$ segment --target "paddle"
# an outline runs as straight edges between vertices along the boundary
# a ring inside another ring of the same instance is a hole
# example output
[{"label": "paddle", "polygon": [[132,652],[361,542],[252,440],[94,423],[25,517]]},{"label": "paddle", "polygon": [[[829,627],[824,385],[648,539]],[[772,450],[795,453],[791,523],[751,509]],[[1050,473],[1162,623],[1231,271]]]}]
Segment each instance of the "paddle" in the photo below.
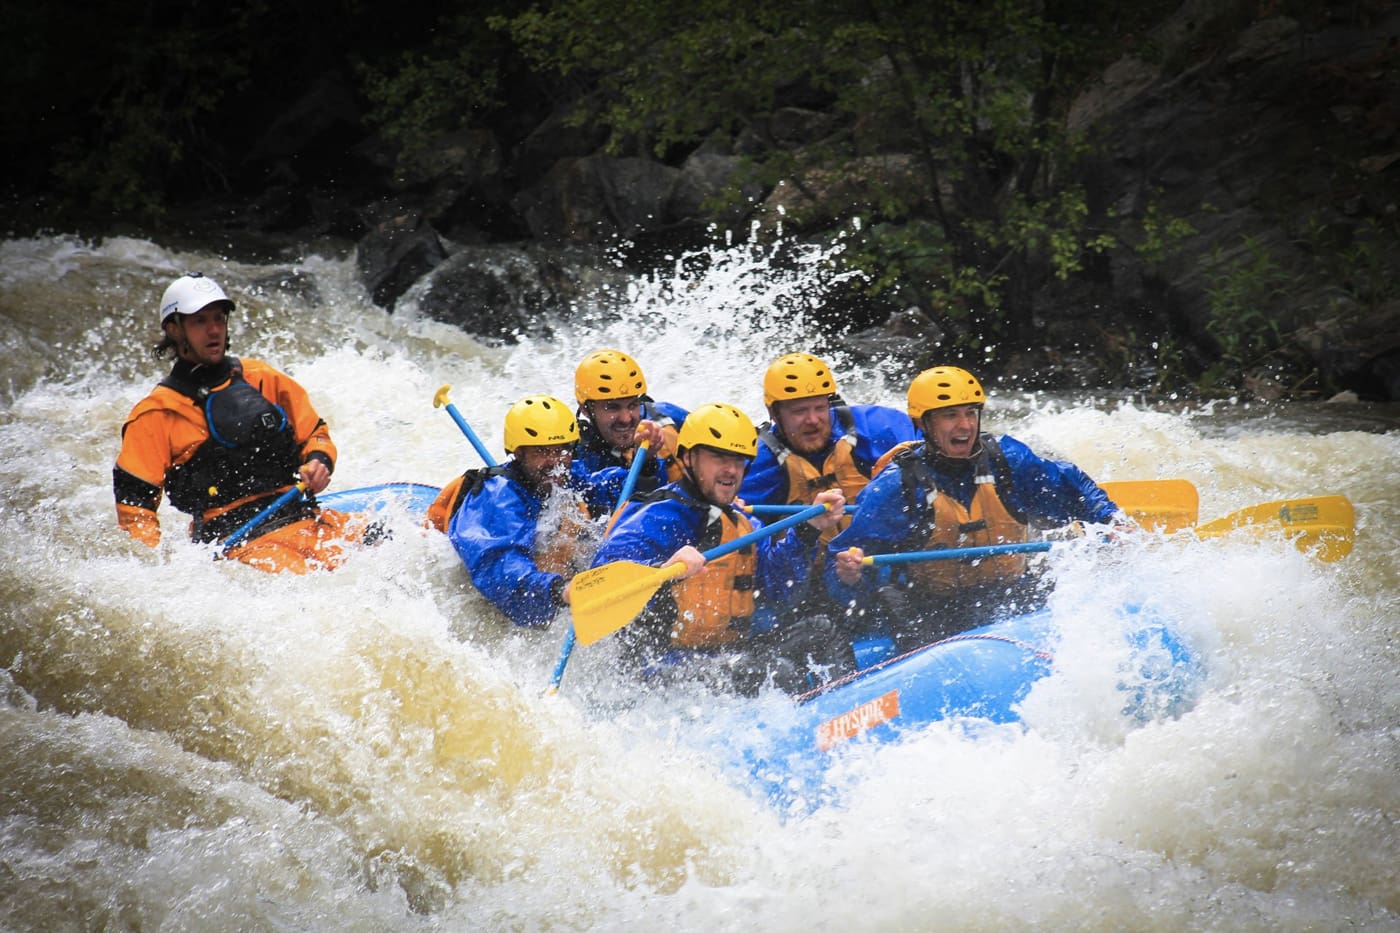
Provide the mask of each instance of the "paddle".
[{"label": "paddle", "polygon": [[433,403],[435,408],[445,406],[448,413],[454,420],[488,467],[494,467],[498,465],[485,446],[455,406],[447,399],[451,385],[444,385],[437,390],[434,396]]},{"label": "paddle", "polygon": [[[1186,479],[1168,479],[1164,480],[1135,480],[1099,483],[1109,497],[1144,529],[1170,532],[1195,525],[1198,513],[1198,495],[1195,486]],[[746,511],[759,516],[792,514],[805,506],[781,504],[777,505],[756,504],[745,506]]]},{"label": "paddle", "polygon": [[217,556],[221,558],[259,526],[284,506],[303,495],[306,488],[305,482],[299,482],[280,495],[271,503],[232,533],[222,542]]},{"label": "paddle", "polygon": [[[1255,534],[1273,534],[1281,528],[1301,550],[1315,551],[1319,559],[1328,562],[1339,560],[1351,552],[1354,536],[1354,509],[1344,496],[1324,496],[1312,498],[1275,501],[1241,509],[1195,528],[1194,533],[1202,539],[1220,536],[1239,529],[1252,529]],[[1024,542],[965,548],[917,551],[866,556],[862,562],[866,566],[925,561],[972,559],[1007,554],[1049,551],[1055,542]]]},{"label": "paddle", "polygon": [[[1119,507],[1146,530],[1172,532],[1195,524],[1198,513],[1198,492],[1190,481],[1181,479],[1104,482],[1099,485]],[[1006,554],[1045,552],[1051,550],[1052,542],[1025,542],[962,548],[952,548],[866,556],[862,562],[865,566],[928,561],[955,560],[971,560]]]},{"label": "paddle", "polygon": [[649,451],[649,441],[643,441],[638,447],[618,497],[614,512],[611,518],[615,520],[623,507],[630,498],[636,486],[647,455]]},{"label": "paddle", "polygon": [[1198,517],[1198,494],[1194,484],[1182,479],[1107,482],[1099,484],[1109,497],[1144,529],[1169,533],[1195,524]]},{"label": "paddle", "polygon": [[1202,539],[1220,536],[1242,529],[1249,529],[1255,534],[1271,534],[1281,530],[1301,550],[1312,552],[1323,562],[1335,562],[1350,553],[1354,542],[1355,516],[1352,504],[1345,496],[1329,495],[1318,497],[1271,501],[1241,509],[1197,527],[1194,532]]},{"label": "paddle", "polygon": [[954,560],[969,560],[998,555],[1049,551],[1056,542],[1042,541],[1013,543],[964,548],[954,548],[868,555],[862,559],[862,565],[877,565],[929,561]]},{"label": "paddle", "polygon": [[795,514],[809,507],[798,504],[780,504],[774,505],[757,504],[743,506],[743,510],[753,515],[759,516],[788,515]]},{"label": "paddle", "polygon": [[[649,442],[644,441],[639,446],[619,495],[612,518],[614,522],[630,498],[638,480],[649,449]],[[577,640],[574,626],[571,622],[565,636],[547,694],[552,695],[557,693],[567,664]]]},{"label": "paddle", "polygon": [[[638,615],[662,585],[682,575],[686,567],[680,563],[670,563],[659,568],[630,561],[616,561],[589,570],[574,577],[572,587],[573,628],[580,643],[588,645],[626,626]],[[785,518],[702,553],[707,562],[718,558],[822,514],[828,506],[813,505]]]}]

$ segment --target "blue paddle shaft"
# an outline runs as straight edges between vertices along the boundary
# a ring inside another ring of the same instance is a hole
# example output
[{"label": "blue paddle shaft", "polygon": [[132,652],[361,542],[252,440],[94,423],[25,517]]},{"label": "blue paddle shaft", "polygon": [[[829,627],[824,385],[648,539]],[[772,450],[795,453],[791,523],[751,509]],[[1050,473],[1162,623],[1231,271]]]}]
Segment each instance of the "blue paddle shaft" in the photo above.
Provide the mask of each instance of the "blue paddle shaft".
[{"label": "blue paddle shaft", "polygon": [[746,511],[756,516],[785,515],[794,514],[809,506],[789,504],[770,505],[766,503],[746,506]]},{"label": "blue paddle shaft", "polygon": [[919,551],[873,555],[867,558],[874,565],[946,560],[967,560],[999,555],[1049,551],[1054,542],[1025,542],[966,548]]},{"label": "blue paddle shaft", "polygon": [[300,497],[303,491],[301,485],[296,485],[277,497],[274,501],[237,529],[225,539],[221,546],[220,553],[225,553],[237,544],[263,522],[291,501]]},{"label": "blue paddle shaft", "polygon": [[[648,445],[642,444],[636,452],[618,499],[614,515],[618,514],[629,499],[634,490],[648,453]],[[551,683],[548,692],[552,694],[557,693],[570,657],[576,643],[576,634],[571,623],[565,636],[551,679]]]},{"label": "blue paddle shaft", "polygon": [[702,556],[709,561],[741,549],[751,543],[774,534],[823,514],[827,509],[825,505],[813,505],[770,525],[766,525],[734,540],[703,552]]},{"label": "blue paddle shaft", "polygon": [[458,410],[455,405],[449,402],[445,406],[447,411],[476,450],[488,467],[494,467],[498,465],[483,443]]},{"label": "blue paddle shaft", "polygon": [[621,508],[629,499],[635,488],[647,456],[648,448],[647,444],[642,444],[636,452],[617,501],[617,509]]},{"label": "blue paddle shaft", "polygon": [[567,665],[576,643],[576,635],[572,624],[570,624],[566,633],[551,679],[549,690],[550,694],[556,693],[560,686]]}]

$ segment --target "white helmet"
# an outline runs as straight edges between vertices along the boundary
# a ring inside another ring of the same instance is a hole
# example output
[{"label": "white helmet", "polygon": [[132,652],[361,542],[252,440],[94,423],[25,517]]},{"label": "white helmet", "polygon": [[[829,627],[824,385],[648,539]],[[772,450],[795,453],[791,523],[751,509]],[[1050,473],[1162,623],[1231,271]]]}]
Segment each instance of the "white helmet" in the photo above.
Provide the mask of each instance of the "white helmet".
[{"label": "white helmet", "polygon": [[160,306],[160,323],[162,327],[168,318],[174,314],[188,315],[197,313],[210,304],[219,301],[226,302],[232,311],[234,304],[216,282],[200,273],[188,273],[178,278],[168,286],[163,295]]}]

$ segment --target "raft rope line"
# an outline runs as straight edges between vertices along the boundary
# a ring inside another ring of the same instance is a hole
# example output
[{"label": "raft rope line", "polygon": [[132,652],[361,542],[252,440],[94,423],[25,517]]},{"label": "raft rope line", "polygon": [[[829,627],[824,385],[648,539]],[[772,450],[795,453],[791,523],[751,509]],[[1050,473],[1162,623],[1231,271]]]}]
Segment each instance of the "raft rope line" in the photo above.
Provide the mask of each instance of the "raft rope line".
[{"label": "raft rope line", "polygon": [[917,648],[895,657],[884,660],[868,668],[853,672],[796,697],[796,701],[800,704],[828,691],[851,682],[914,655],[939,646],[961,641],[987,640],[1003,642],[1023,649],[1036,658],[1047,661],[1053,661],[1053,653],[1028,643],[1008,636],[992,634],[958,634]]}]

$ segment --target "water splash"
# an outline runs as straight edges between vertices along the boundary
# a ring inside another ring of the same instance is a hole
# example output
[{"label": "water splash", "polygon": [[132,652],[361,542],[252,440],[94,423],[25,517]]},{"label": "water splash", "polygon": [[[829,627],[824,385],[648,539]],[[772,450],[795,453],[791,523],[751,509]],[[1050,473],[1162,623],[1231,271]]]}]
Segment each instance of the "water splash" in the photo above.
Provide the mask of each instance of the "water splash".
[{"label": "water splash", "polygon": [[[656,397],[686,405],[728,400],[761,418],[760,371],[778,353],[806,349],[826,267],[821,251],[719,246],[634,285],[619,304],[567,323],[552,341],[489,348],[446,325],[373,307],[343,258],[261,267],[125,239],[93,244],[60,238],[0,242],[0,343],[7,363],[0,414],[0,734],[0,901],[11,929],[110,924],[363,929],[671,926],[678,929],[951,928],[1232,929],[1394,927],[1399,700],[1393,688],[1397,599],[1400,434],[1337,429],[1324,411],[1280,419],[1228,406],[1170,411],[1119,400],[1044,395],[995,397],[987,421],[1106,480],[1182,476],[1200,488],[1203,519],[1266,499],[1340,491],[1361,515],[1356,553],[1323,568],[1288,547],[1223,541],[1195,547],[1153,540],[1057,564],[1056,607],[1069,617],[1060,672],[1038,685],[1023,710],[1032,730],[934,728],[900,745],[859,749],[838,769],[845,805],[783,822],[680,739],[712,710],[739,702],[694,691],[642,696],[618,684],[606,643],[576,653],[562,697],[543,697],[561,633],[514,631],[475,593],[445,539],[395,515],[393,539],[330,574],[285,580],[218,563],[182,536],[184,518],[164,507],[165,541],[150,551],[115,532],[109,478],[121,419],[161,374],[144,350],[155,339],[153,306],[169,276],[192,267],[213,273],[240,300],[239,351],[289,369],[310,391],[342,450],[333,489],[396,480],[441,483],[477,462],[475,452],[431,398],[442,383],[493,451],[510,401],[540,391],[571,399],[573,366],[594,347],[618,346],[642,361]],[[1107,604],[1129,596],[1177,611],[1210,664],[1209,688],[1189,713],[1134,729],[1102,701],[1115,674],[1102,663]],[[846,367],[838,347],[829,356],[849,400],[902,405],[903,387]]]}]

